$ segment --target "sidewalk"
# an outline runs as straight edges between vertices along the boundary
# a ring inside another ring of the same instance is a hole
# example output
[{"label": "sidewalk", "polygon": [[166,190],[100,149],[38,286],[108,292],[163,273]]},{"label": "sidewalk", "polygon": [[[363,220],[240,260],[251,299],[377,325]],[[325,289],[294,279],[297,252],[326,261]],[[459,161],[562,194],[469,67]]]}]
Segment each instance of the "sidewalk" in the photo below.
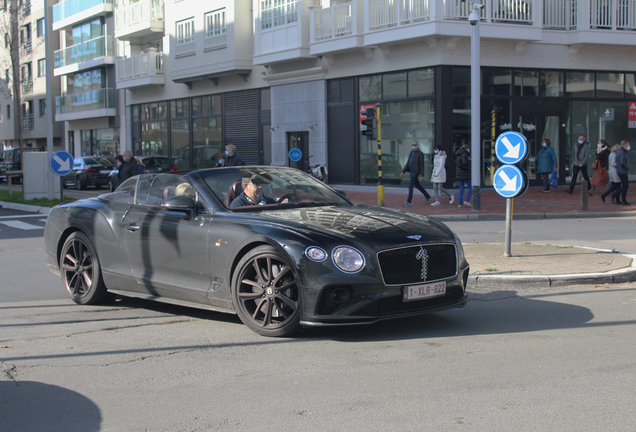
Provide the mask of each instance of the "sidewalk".
[{"label": "sidewalk", "polygon": [[[480,288],[525,287],[543,288],[579,284],[606,284],[636,281],[636,256],[613,251],[568,246],[512,243],[512,257],[503,257],[504,247],[503,243],[493,244],[467,243],[464,247],[467,259],[471,266],[468,286]],[[564,194],[565,187],[560,187],[550,193],[542,193],[540,187],[529,188],[524,195],[514,200],[513,218],[520,219],[603,217],[636,216],[636,185],[631,185],[628,194],[628,201],[633,202],[633,206],[612,205],[610,198],[604,204],[598,196],[589,197],[588,211],[581,211],[580,189],[577,185],[574,195]],[[417,191],[412,206],[405,211],[429,215],[442,220],[465,219],[505,219],[505,200],[492,189],[481,190],[481,211],[474,211],[469,207],[457,208],[457,191],[448,191],[455,194],[455,205],[450,205],[446,197],[442,198],[442,205],[433,207],[423,204],[425,198]],[[341,186],[351,200],[362,204],[377,205],[376,187],[353,187]],[[390,208],[401,209],[406,199],[407,189],[386,187],[385,192],[385,205]],[[47,208],[0,202],[1,207],[33,212],[48,213]]]}]

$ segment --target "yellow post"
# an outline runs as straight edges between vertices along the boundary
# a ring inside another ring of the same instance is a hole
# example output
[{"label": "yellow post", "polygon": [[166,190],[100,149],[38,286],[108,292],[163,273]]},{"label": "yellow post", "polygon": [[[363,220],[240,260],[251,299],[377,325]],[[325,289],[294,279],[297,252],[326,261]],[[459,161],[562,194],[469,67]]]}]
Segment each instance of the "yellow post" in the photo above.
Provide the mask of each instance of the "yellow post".
[{"label": "yellow post", "polygon": [[493,186],[494,184],[495,158],[496,158],[495,152],[496,130],[496,110],[494,107],[491,113],[491,146],[490,181],[490,185]]},{"label": "yellow post", "polygon": [[377,131],[378,157],[378,177],[377,194],[377,198],[378,206],[384,207],[385,205],[384,188],[382,174],[382,169],[381,146],[381,105],[376,103]]}]

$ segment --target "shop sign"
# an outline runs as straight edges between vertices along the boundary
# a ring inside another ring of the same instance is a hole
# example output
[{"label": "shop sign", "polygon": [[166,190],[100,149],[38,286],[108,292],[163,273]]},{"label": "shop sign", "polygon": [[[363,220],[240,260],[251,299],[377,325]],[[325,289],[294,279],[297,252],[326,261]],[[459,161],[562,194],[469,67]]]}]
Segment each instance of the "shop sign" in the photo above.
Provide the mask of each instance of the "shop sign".
[{"label": "shop sign", "polygon": [[636,128],[636,102],[632,101],[633,102],[628,102],[628,128]]}]

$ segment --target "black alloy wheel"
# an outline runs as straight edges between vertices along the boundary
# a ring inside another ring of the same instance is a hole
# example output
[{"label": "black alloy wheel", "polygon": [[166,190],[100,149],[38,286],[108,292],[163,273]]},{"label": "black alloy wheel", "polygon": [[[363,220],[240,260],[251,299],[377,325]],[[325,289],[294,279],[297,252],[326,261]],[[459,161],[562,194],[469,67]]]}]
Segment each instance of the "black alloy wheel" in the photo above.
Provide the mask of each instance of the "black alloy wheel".
[{"label": "black alloy wheel", "polygon": [[232,291],[233,303],[241,321],[252,330],[261,335],[273,337],[288,336],[300,330],[300,290],[294,273],[290,264],[273,246],[264,245],[255,248],[244,256],[239,263],[233,278]]},{"label": "black alloy wheel", "polygon": [[73,232],[66,240],[62,248],[60,258],[60,269],[63,282],[67,292],[73,301],[79,304],[96,304],[105,300],[108,296],[107,290],[103,282],[99,260],[95,249],[89,238],[83,232]]}]

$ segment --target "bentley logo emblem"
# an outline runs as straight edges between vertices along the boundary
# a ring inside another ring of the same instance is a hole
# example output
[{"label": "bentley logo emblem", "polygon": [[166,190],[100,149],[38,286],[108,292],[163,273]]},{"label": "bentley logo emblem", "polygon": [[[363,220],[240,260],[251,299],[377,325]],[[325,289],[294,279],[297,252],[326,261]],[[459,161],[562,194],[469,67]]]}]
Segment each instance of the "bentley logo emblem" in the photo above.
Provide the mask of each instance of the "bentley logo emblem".
[{"label": "bentley logo emblem", "polygon": [[407,238],[416,240],[420,240],[421,239],[421,235],[410,235],[412,236],[407,236]]},{"label": "bentley logo emblem", "polygon": [[427,279],[428,263],[428,258],[429,258],[427,250],[420,246],[420,249],[416,255],[415,258],[422,261],[421,275],[422,281],[426,281]]}]

